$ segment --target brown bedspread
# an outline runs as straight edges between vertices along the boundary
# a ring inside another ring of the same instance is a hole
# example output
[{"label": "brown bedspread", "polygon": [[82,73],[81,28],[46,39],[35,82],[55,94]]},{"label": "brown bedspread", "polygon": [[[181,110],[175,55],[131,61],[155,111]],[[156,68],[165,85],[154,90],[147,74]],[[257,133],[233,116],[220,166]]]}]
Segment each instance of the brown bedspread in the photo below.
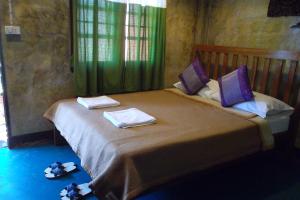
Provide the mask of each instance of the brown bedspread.
[{"label": "brown bedspread", "polygon": [[[193,100],[166,90],[115,95],[110,96],[120,102],[122,106],[110,108],[89,110],[76,103],[75,99],[60,101],[56,103],[43,115],[53,122],[58,129],[81,159],[81,164],[93,179],[90,184],[98,197],[112,199],[131,199],[150,187],[191,172],[207,168],[217,164],[232,160],[261,150],[262,144],[258,126],[252,121],[210,105]],[[135,107],[157,118],[157,124],[125,129],[118,129],[102,116],[103,111],[121,110],[130,107]]]}]

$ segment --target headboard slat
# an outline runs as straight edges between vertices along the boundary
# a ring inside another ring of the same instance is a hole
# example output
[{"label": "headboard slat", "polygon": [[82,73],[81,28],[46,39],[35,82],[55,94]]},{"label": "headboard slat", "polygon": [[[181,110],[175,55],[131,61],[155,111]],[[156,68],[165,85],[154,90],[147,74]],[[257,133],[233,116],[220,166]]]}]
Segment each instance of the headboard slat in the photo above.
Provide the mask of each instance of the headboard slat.
[{"label": "headboard slat", "polygon": [[222,71],[222,75],[225,75],[228,71],[228,53],[224,53],[223,60],[223,66],[221,70]]},{"label": "headboard slat", "polygon": [[243,64],[248,65],[248,55],[244,55],[243,58]]},{"label": "headboard slat", "polygon": [[236,69],[238,66],[238,54],[234,54],[232,60],[232,69]]},{"label": "headboard slat", "polygon": [[210,52],[208,52],[208,53],[207,57],[208,55],[207,60],[206,71],[208,75],[209,77],[210,75],[211,61],[212,57],[211,59],[212,55],[212,53]]},{"label": "headboard slat", "polygon": [[277,69],[275,74],[274,83],[272,89],[271,95],[277,98],[279,93],[279,89],[282,77],[283,67],[285,64],[285,60],[281,60],[281,62]]},{"label": "headboard slat", "polygon": [[255,57],[257,56],[253,57],[253,62],[252,71],[251,84],[251,88],[254,89],[255,87],[256,78],[258,65],[259,63],[259,57]]},{"label": "headboard slat", "polygon": [[266,58],[264,62],[263,75],[262,80],[261,78],[260,91],[261,93],[265,93],[266,91],[267,84],[268,82],[270,67],[271,63],[271,59],[267,58]]},{"label": "headboard slat", "polygon": [[220,53],[217,52],[216,54],[214,67],[214,71],[213,78],[216,79],[218,78],[219,62],[220,58]]},{"label": "headboard slat", "polygon": [[289,99],[292,88],[293,83],[298,64],[298,61],[292,61],[290,67],[290,69],[288,75],[288,80],[287,85],[285,89],[284,98],[284,102],[289,103]]}]

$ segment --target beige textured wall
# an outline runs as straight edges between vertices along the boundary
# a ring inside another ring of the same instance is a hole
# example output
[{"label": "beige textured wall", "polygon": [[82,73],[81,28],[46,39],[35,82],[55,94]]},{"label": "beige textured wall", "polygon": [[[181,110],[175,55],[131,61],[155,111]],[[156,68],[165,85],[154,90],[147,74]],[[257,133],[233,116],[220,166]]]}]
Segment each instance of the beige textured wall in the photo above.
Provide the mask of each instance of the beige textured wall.
[{"label": "beige textured wall", "polygon": [[[45,110],[56,100],[73,96],[73,87],[72,74],[70,73],[68,44],[69,40],[69,15],[68,0],[13,0],[15,18],[14,23],[21,26],[22,38],[20,42],[10,42],[6,41],[5,37],[2,33],[7,88],[11,127],[11,132],[13,136],[43,131],[50,129],[50,125],[42,116]],[[4,26],[9,23],[8,12],[8,5],[6,0],[0,0],[1,29],[3,33]]]},{"label": "beige textured wall", "polygon": [[[14,0],[15,25],[16,24],[21,26],[22,38],[22,42],[7,42],[3,33],[5,65],[10,116],[11,128],[14,136],[48,130],[51,128],[50,123],[43,119],[42,115],[47,108],[54,102],[59,99],[67,98],[73,96],[73,76],[69,69],[69,51],[68,47],[69,39],[69,9],[68,0]],[[191,48],[194,41],[200,35],[194,34],[197,29],[194,29],[196,21],[195,15],[197,0],[168,0],[167,15],[167,41],[166,64],[166,85],[170,85],[176,80],[179,73],[187,66],[190,59]],[[0,16],[2,32],[3,32],[3,25],[8,24],[8,5],[6,0],[0,0]]]},{"label": "beige textured wall", "polygon": [[166,67],[165,76],[165,87],[169,87],[176,81],[178,81],[178,76],[182,71],[188,65],[190,61],[191,51],[192,46],[194,42],[199,36],[195,35],[196,30],[195,27],[197,23],[195,16],[195,14],[197,11],[197,0],[167,0],[166,33],[167,36],[166,41],[166,59],[165,63]]},{"label": "beige textured wall", "polygon": [[210,9],[207,17],[208,21],[208,26],[206,42],[210,44],[229,46],[246,47],[289,50],[300,50],[300,29],[293,30],[288,27],[300,21],[300,17],[285,17],[271,18],[267,17],[267,12],[269,0],[210,0]]}]

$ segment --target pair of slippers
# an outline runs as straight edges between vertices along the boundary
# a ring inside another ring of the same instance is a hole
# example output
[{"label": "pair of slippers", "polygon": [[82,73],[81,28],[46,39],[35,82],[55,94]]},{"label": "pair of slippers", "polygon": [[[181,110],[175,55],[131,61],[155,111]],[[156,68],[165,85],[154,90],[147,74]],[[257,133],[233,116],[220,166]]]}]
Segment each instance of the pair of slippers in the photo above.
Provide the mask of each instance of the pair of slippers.
[{"label": "pair of slippers", "polygon": [[[84,196],[90,193],[91,193],[91,189],[89,188],[88,183],[86,183],[78,185],[75,183],[71,183],[71,184],[65,187],[60,193],[60,195],[62,200],[79,200],[83,199]],[[44,170],[45,176],[45,177],[49,179],[53,179],[61,177],[66,175],[78,169],[74,162],[66,162],[68,163],[55,162],[50,165]]]},{"label": "pair of slippers", "polygon": [[86,183],[78,185],[75,183],[71,183],[71,184],[67,186],[60,192],[61,200],[82,200],[84,196],[85,196],[90,193],[91,193],[91,189],[89,188],[88,183]]},{"label": "pair of slippers", "polygon": [[62,163],[60,162],[55,162],[48,166],[45,170],[44,169],[46,179],[47,178],[50,179],[58,178],[66,175],[73,171],[75,171],[77,168],[76,164],[73,162]]}]

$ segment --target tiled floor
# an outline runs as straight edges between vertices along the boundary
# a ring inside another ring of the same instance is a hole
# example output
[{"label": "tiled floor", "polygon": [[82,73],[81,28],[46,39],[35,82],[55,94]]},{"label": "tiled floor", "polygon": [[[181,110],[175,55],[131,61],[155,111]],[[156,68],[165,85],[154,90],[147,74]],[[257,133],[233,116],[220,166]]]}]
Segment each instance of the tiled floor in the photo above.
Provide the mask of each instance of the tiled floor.
[{"label": "tiled floor", "polygon": [[7,146],[7,135],[5,119],[4,111],[3,100],[3,96],[0,96],[0,148],[3,147]]}]

